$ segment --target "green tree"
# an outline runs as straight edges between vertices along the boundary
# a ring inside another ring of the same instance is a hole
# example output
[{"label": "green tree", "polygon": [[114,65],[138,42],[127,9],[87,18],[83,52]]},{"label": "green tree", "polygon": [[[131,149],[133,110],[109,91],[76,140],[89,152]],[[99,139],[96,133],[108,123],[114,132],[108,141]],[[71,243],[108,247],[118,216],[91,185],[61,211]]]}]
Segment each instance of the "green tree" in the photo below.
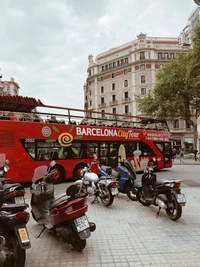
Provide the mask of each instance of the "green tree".
[{"label": "green tree", "polygon": [[174,60],[161,69],[158,73],[156,77],[156,83],[153,91],[148,94],[146,98],[143,99],[136,95],[136,100],[138,103],[139,110],[144,114],[158,117],[167,119],[168,121],[172,121],[178,117],[186,121],[186,123],[192,126],[193,130],[194,140],[194,145],[196,149],[197,134],[197,119],[200,114],[200,25],[198,25],[195,30],[195,37],[193,40],[193,46],[190,50],[188,54],[179,54],[178,58]]}]

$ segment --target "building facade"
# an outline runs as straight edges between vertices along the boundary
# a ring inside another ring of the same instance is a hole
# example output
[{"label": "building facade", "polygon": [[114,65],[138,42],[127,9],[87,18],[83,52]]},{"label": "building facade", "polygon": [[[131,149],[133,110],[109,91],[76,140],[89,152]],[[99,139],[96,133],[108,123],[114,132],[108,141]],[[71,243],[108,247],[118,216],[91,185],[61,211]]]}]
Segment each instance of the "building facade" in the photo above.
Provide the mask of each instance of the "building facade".
[{"label": "building facade", "polygon": [[11,76],[10,81],[2,81],[2,75],[0,72],[0,95],[19,95],[19,87],[20,89],[18,82],[17,84],[15,80]]},{"label": "building facade", "polygon": [[[189,46],[180,44],[180,38],[150,37],[142,33],[138,35],[136,40],[112,49],[106,52],[99,54],[94,61],[92,55],[89,56],[88,76],[84,88],[84,95],[85,109],[103,112],[134,115],[132,116],[141,115],[135,100],[135,94],[144,97],[153,89],[156,82],[156,75],[159,69],[177,57],[179,52],[188,53]],[[187,128],[184,121],[175,120],[171,125],[172,138],[176,138],[175,142],[184,144],[186,137],[188,141],[192,136],[192,130]]]}]

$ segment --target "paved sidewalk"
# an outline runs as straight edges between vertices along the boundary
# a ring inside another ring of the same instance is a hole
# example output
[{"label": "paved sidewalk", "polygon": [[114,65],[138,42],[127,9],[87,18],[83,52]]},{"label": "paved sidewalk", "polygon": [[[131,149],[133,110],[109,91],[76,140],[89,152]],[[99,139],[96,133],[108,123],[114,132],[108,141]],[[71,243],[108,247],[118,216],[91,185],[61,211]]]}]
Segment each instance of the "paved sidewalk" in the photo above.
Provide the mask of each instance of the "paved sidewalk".
[{"label": "paved sidewalk", "polygon": [[198,158],[196,162],[194,159],[184,159],[184,157],[181,163],[180,160],[181,159],[175,159],[173,162],[174,165],[180,165],[184,164],[189,165],[200,165],[200,162]]},{"label": "paved sidewalk", "polygon": [[[129,200],[127,196],[123,194],[119,194],[115,199],[113,205],[107,208],[102,203],[91,205],[92,198],[88,199],[89,208],[87,214],[90,221],[94,221],[97,226],[96,230],[87,241],[86,247],[81,253],[74,251],[70,245],[66,243],[60,238],[45,231],[40,238],[35,238],[35,235],[39,234],[42,228],[31,218],[28,224],[28,229],[31,240],[32,247],[27,250],[27,254],[26,267],[127,267],[162,267],[196,267],[200,265],[200,186],[193,187],[187,186],[182,190],[186,195],[187,203],[183,210],[182,217],[176,222],[169,219],[163,210],[157,219],[156,216],[157,208],[152,206],[146,207],[142,205],[138,202]],[[55,195],[62,193],[69,184],[55,185]],[[28,202],[31,200],[28,187],[26,197]]]}]

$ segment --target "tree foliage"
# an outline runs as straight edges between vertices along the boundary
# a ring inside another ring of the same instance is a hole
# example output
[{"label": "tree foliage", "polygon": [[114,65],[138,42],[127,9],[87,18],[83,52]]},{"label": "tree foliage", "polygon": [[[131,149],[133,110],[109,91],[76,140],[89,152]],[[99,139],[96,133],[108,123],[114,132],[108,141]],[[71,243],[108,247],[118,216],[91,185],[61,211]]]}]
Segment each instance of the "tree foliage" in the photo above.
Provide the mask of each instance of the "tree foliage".
[{"label": "tree foliage", "polygon": [[193,40],[193,45],[188,54],[179,54],[177,59],[172,61],[157,72],[156,83],[153,91],[148,94],[146,98],[142,99],[142,98],[136,95],[136,101],[138,104],[139,110],[144,114],[153,115],[157,117],[164,118],[171,121],[179,117],[180,118],[186,121],[186,123],[192,126],[194,131],[194,136],[196,136],[197,126],[197,121],[192,119],[195,115],[196,120],[200,115],[200,23],[195,30],[195,36]]}]

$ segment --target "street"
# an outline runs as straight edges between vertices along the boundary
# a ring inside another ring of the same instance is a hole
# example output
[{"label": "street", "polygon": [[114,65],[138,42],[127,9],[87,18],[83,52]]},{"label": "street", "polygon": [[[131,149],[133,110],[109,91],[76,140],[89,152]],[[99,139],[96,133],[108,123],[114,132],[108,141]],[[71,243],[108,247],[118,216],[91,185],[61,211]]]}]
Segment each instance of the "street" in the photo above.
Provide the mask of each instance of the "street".
[{"label": "street", "polygon": [[[175,222],[169,219],[163,209],[157,219],[156,215],[158,208],[151,206],[147,207],[143,206],[138,202],[129,200],[127,196],[123,194],[119,194],[114,200],[113,204],[108,208],[99,203],[91,205],[92,197],[88,199],[88,210],[87,214],[90,220],[96,223],[97,229],[87,241],[86,248],[80,253],[74,251],[71,246],[63,241],[60,237],[52,235],[46,231],[38,238],[34,237],[39,234],[42,229],[31,217],[27,226],[31,241],[32,247],[25,252],[27,252],[26,267],[65,267],[75,267],[84,266],[97,267],[127,266],[131,267],[142,266],[161,266],[165,267],[174,266],[200,266],[200,181],[200,165],[181,165],[174,165],[172,168],[157,172],[157,179],[182,179],[182,193],[185,193],[187,201],[186,205],[183,209],[182,216],[179,220]],[[64,192],[69,183],[64,183],[55,186],[55,196]],[[25,188],[27,192],[26,197],[28,204],[30,200],[29,188]],[[140,182],[141,174],[137,174],[137,182]]]}]

